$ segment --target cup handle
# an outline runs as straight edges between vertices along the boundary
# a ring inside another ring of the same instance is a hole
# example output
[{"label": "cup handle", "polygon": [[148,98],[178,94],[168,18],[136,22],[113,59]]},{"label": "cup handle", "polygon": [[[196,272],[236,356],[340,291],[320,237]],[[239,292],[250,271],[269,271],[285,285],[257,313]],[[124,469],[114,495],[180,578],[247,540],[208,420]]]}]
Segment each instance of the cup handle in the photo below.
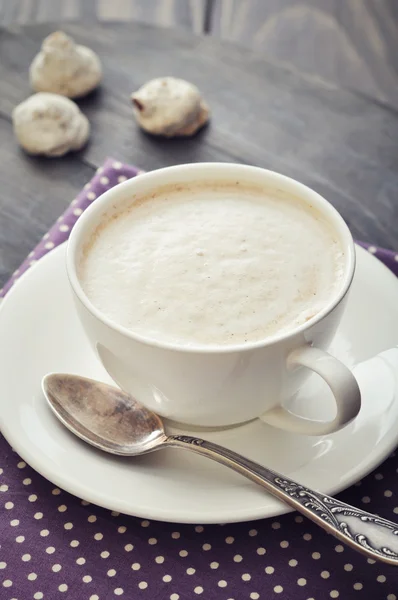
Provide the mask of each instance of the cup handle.
[{"label": "cup handle", "polygon": [[322,435],[338,431],[348,424],[358,415],[361,405],[361,396],[358,384],[351,370],[334,357],[324,351],[312,346],[303,346],[294,350],[288,355],[287,364],[289,370],[298,366],[302,366],[310,369],[322,377],[333,393],[337,409],[337,413],[334,419],[330,421],[320,421],[298,416],[281,406],[277,406],[261,416],[262,420],[271,425],[292,432],[310,435]]}]

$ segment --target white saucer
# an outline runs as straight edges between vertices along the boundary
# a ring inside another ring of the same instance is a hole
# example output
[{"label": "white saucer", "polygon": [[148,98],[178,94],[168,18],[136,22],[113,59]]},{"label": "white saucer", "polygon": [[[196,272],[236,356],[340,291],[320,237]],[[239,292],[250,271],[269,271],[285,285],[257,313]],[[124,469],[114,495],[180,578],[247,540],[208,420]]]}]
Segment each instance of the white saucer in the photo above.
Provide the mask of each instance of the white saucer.
[{"label": "white saucer", "polygon": [[[46,256],[18,282],[0,307],[0,421],[4,436],[25,461],[56,485],[86,500],[113,510],[146,518],[189,523],[225,523],[274,516],[288,511],[284,505],[244,478],[211,461],[180,450],[170,449],[135,459],[119,458],[99,452],[77,439],[60,424],[47,407],[40,386],[42,376],[51,371],[69,372],[109,381],[109,378],[91,350],[75,314],[64,265],[65,248],[61,246]],[[230,430],[206,432],[201,435],[244,454],[307,485],[329,493],[335,493],[351,484],[373,469],[388,455],[398,442],[398,397],[397,392],[398,350],[392,350],[355,368],[363,395],[363,409],[355,422],[339,433],[319,438],[313,438],[281,432],[258,420]],[[358,267],[346,314],[332,347],[332,352],[352,366],[398,344],[398,281],[381,263],[358,247]],[[314,377],[295,401],[295,409],[317,418],[325,416],[332,408],[319,406],[326,393]]]}]

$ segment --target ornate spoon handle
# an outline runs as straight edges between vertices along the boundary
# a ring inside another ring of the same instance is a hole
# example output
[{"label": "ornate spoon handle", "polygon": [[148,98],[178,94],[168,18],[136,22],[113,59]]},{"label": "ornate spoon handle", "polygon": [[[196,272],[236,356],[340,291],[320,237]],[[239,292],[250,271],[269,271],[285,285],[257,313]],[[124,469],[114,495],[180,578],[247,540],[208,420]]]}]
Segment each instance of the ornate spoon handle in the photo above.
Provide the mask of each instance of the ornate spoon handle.
[{"label": "ornate spoon handle", "polygon": [[269,492],[307,517],[340,540],[370,558],[398,566],[398,525],[392,522],[344,503],[338,500],[305,487],[294,481],[260,465],[228,449],[203,439],[181,435],[167,436],[164,445],[187,449],[216,461],[232,469],[265,488]]}]

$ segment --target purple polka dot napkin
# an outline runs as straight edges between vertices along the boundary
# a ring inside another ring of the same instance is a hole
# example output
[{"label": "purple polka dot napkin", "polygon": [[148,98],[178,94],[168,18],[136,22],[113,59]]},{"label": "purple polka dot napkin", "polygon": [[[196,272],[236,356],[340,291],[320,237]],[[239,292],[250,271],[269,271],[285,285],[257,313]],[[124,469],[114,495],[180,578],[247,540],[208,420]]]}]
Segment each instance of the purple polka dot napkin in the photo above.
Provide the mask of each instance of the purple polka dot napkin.
[{"label": "purple polka dot napkin", "polygon": [[[129,600],[192,600],[199,598],[214,600],[326,600],[330,598],[368,600],[398,600],[398,569],[369,561],[341,544],[296,513],[255,522],[226,525],[177,525],[129,517],[91,505],[55,487],[25,464],[0,436],[0,600],[109,600],[120,597]],[[2,296],[31,265],[54,247],[65,241],[78,217],[96,197],[120,181],[136,176],[140,170],[109,158],[28,257],[2,290]],[[394,452],[376,471],[340,495],[343,500],[398,522],[397,459]],[[363,243],[363,245],[398,275],[398,254]]]}]

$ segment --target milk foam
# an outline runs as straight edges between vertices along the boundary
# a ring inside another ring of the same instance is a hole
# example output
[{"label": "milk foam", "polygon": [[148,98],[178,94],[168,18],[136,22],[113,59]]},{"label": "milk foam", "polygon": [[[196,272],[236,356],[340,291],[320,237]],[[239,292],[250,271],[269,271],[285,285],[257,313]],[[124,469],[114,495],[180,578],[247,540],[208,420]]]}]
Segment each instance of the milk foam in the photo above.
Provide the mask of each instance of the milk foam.
[{"label": "milk foam", "polygon": [[84,290],[92,304],[111,320],[134,332],[159,341],[187,345],[227,345],[257,341],[289,331],[309,320],[324,308],[341,286],[344,270],[344,254],[336,234],[317,212],[299,201],[236,186],[209,190],[201,187],[158,195],[133,204],[116,217],[111,219],[94,234],[80,264],[79,275]]}]

